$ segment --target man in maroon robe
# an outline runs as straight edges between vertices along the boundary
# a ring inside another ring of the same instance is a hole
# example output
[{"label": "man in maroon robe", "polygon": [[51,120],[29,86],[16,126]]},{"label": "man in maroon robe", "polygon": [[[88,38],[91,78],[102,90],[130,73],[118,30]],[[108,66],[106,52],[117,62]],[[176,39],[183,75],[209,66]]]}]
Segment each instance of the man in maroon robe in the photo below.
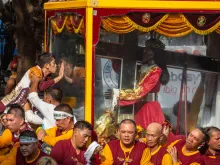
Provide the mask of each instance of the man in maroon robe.
[{"label": "man in maroon robe", "polygon": [[[86,145],[90,137],[92,136],[93,128],[91,124],[85,121],[78,121],[74,126],[74,132],[72,138],[67,140],[62,140],[56,143],[51,152],[51,157],[52,157],[56,160],[58,164],[63,165],[78,165],[83,164],[83,165],[87,163],[85,158],[84,154],[86,151]],[[94,165],[98,165],[95,161],[94,164]]]},{"label": "man in maroon robe", "polygon": [[11,105],[9,110],[8,110],[6,118],[7,118],[7,125],[8,129],[12,132],[13,137],[12,138],[13,144],[14,144],[19,141],[19,139],[20,133],[21,133],[26,130],[32,130],[31,126],[27,123],[25,123],[25,114],[23,108],[16,104],[12,105]]},{"label": "man in maroon robe", "polygon": [[[0,148],[0,153],[2,153],[2,151],[6,149],[6,147],[10,149],[18,142],[19,142],[19,137],[20,133],[26,130],[32,130],[32,128],[26,123],[25,122],[25,114],[23,108],[18,105],[11,105],[8,111],[6,116],[7,122],[7,128],[9,129],[4,130],[3,134],[1,137],[1,142],[0,140],[1,146],[5,146],[2,148]],[[9,152],[3,154],[5,155],[0,154],[0,162],[4,161],[7,157],[6,157],[8,153]]]},{"label": "man in maroon robe", "polygon": [[136,132],[136,123],[133,121],[129,119],[125,119],[120,123],[119,128],[119,132],[120,140],[115,140],[111,141],[107,144],[105,146],[101,154],[101,165],[151,165],[150,159],[151,157],[149,148],[147,148],[146,144],[136,141],[135,142]]},{"label": "man in maroon robe", "polygon": [[160,145],[162,139],[164,135],[163,134],[162,129],[163,129],[161,124],[157,123],[152,123],[147,126],[146,134],[147,144],[150,149],[151,155],[151,162],[155,165],[173,165],[174,162],[174,165],[177,161],[177,155],[172,161],[172,157],[167,153],[166,148]]},{"label": "man in maroon robe", "polygon": [[207,133],[209,137],[208,143],[206,144],[208,144],[208,148],[203,157],[203,159],[206,165],[210,165],[208,164],[215,165],[219,165],[220,163],[220,129],[216,127],[209,127],[205,130],[207,130]]},{"label": "man in maroon robe", "polygon": [[41,157],[46,156],[38,147],[38,141],[35,132],[28,130],[21,132],[19,139],[19,145],[13,147],[13,148],[5,161],[2,162],[1,165],[36,165],[37,162]]},{"label": "man in maroon robe", "polygon": [[201,153],[199,152],[198,148],[199,148],[204,145],[207,140],[207,136],[205,130],[202,128],[196,128],[189,134],[186,140],[178,140],[174,142],[169,146],[168,147],[168,152],[170,153],[171,157],[176,157],[176,153],[174,152],[175,150],[178,151],[178,162],[175,164],[178,165],[204,165],[204,164]]},{"label": "man in maroon robe", "polygon": [[16,157],[16,164],[23,165],[36,165],[37,161],[42,157],[47,155],[41,151],[38,147],[38,142],[37,137],[35,133],[35,132],[26,130],[28,131],[26,131],[22,132],[19,138],[20,140],[20,147],[18,149]]}]

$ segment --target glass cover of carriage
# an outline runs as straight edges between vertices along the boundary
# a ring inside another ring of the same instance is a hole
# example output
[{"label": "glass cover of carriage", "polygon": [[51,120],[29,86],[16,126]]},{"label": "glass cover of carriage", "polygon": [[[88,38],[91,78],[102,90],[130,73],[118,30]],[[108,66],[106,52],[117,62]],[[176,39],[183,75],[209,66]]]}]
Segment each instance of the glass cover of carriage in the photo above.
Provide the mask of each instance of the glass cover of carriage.
[{"label": "glass cover of carriage", "polygon": [[60,60],[65,61],[65,79],[61,83],[65,96],[63,101],[68,103],[73,107],[74,113],[80,121],[84,119],[94,124],[97,134],[101,137],[112,137],[117,129],[117,123],[124,119],[130,119],[135,120],[140,129],[145,129],[150,122],[158,122],[162,124],[167,120],[172,124],[174,133],[186,134],[195,127],[213,125],[219,127],[220,123],[218,110],[220,105],[219,98],[220,85],[219,81],[219,57],[220,47],[216,44],[220,42],[220,2],[216,1],[164,1],[126,0],[116,1],[96,0],[90,1],[77,0],[62,2],[51,2],[45,3],[45,50],[51,52]]}]

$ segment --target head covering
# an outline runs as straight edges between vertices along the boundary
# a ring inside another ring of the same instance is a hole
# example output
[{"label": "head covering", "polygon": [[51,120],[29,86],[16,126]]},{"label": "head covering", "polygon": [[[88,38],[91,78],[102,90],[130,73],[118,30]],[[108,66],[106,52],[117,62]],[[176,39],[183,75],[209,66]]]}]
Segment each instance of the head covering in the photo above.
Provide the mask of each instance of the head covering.
[{"label": "head covering", "polygon": [[60,111],[54,111],[54,119],[56,120],[65,119],[67,117],[73,118],[74,123],[74,125],[77,121],[74,115],[70,114],[66,112]]},{"label": "head covering", "polygon": [[54,118],[57,120],[61,119],[65,119],[67,117],[71,117],[71,118],[74,116],[66,112],[60,111],[54,111]]},{"label": "head covering", "polygon": [[34,143],[38,141],[36,138],[32,137],[25,136],[21,136],[19,137],[20,143]]}]

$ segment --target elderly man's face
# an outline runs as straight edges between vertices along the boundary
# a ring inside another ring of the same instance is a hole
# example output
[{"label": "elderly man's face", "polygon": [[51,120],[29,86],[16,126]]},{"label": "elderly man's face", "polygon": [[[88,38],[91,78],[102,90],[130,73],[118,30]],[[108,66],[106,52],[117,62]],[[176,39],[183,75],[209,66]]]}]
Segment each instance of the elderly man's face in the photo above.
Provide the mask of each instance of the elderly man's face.
[{"label": "elderly man's face", "polygon": [[136,134],[136,130],[135,126],[131,123],[123,123],[120,125],[119,132],[120,139],[123,145],[128,146],[133,144],[135,140]]},{"label": "elderly man's face", "polygon": [[146,136],[147,140],[147,144],[148,146],[153,148],[154,147],[158,145],[159,145],[159,143],[161,139],[162,135],[160,131],[159,132],[156,128],[150,127],[152,128],[148,128],[147,131]]},{"label": "elderly man's face", "polygon": [[186,142],[186,148],[189,150],[197,150],[198,147],[203,143],[203,139],[205,135],[198,129],[196,129],[192,131],[188,136]]}]

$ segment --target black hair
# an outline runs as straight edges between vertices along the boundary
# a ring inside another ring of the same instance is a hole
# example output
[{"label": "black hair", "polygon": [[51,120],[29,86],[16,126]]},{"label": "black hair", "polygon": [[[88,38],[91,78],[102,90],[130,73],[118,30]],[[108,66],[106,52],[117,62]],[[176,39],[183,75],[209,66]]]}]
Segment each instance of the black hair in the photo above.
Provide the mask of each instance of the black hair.
[{"label": "black hair", "polygon": [[60,111],[65,112],[69,114],[73,115],[73,111],[71,107],[67,104],[62,104],[64,103],[61,104],[57,106],[56,106],[54,110],[56,111]]},{"label": "black hair", "polygon": [[56,87],[51,87],[47,89],[45,93],[51,96],[53,100],[60,102],[62,101],[63,94],[61,89]]},{"label": "black hair", "polygon": [[209,137],[205,128],[200,127],[196,128],[201,131],[204,136],[203,138],[203,142],[207,142],[209,139]]},{"label": "black hair", "polygon": [[196,128],[202,132],[204,136],[203,139],[202,144],[198,149],[201,154],[205,154],[206,150],[207,152],[208,146],[209,137],[207,133],[207,128],[197,127],[199,128]]},{"label": "black hair", "polygon": [[20,137],[23,136],[25,136],[35,138],[37,139],[37,136],[35,132],[30,130],[26,130],[20,133]]},{"label": "black hair", "polygon": [[207,140],[209,141],[211,136],[213,132],[219,132],[220,130],[219,128],[212,126],[208,127],[206,127],[205,130],[207,134],[209,139]]},{"label": "black hair", "polygon": [[56,58],[50,53],[46,52],[38,56],[37,63],[37,65],[41,68],[43,68],[45,64],[51,63],[50,62],[54,59]]},{"label": "black hair", "polygon": [[81,130],[86,129],[93,131],[93,127],[89,122],[85,121],[77,121],[74,125],[74,129],[78,128],[79,129]]},{"label": "black hair", "polygon": [[135,128],[136,131],[136,124],[134,120],[129,119],[125,119],[121,121],[119,125],[119,129],[122,123],[123,124],[133,124]]},{"label": "black hair", "polygon": [[21,118],[25,119],[25,114],[24,110],[20,105],[16,104],[11,104],[9,107],[9,109],[7,113],[8,114],[15,114],[17,116],[21,117]]},{"label": "black hair", "polygon": [[[178,116],[179,103],[180,103],[179,101],[175,103],[173,107],[173,114],[176,116]],[[187,101],[187,112],[189,112],[191,108],[191,102]],[[181,105],[181,112],[184,112],[182,111],[184,108],[185,102],[183,101],[182,100]]]},{"label": "black hair", "polygon": [[166,64],[166,59],[160,57],[164,54],[165,44],[163,42],[158,39],[154,38],[150,38],[150,39],[146,41],[145,46],[146,44],[146,48],[144,49],[151,49],[153,52],[154,56],[152,56],[152,57],[157,65],[162,69],[162,72],[160,77],[160,81],[162,85],[166,85],[169,81],[170,77]]}]

